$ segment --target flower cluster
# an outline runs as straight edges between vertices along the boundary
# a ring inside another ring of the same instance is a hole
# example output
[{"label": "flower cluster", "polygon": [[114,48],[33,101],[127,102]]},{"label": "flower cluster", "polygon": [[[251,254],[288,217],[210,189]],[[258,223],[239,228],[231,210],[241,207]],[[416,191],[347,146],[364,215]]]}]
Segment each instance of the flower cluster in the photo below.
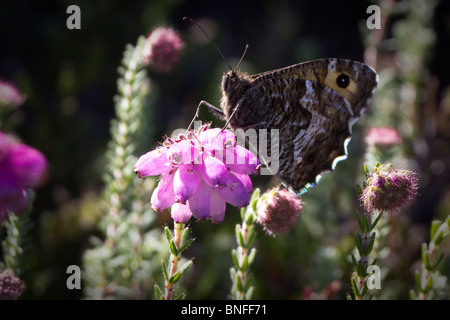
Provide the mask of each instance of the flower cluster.
[{"label": "flower cluster", "polygon": [[146,39],[147,45],[144,54],[144,60],[145,64],[149,64],[156,70],[160,72],[169,72],[179,60],[183,47],[183,43],[182,41],[176,32],[169,28],[159,27],[152,31]]},{"label": "flower cluster", "polygon": [[258,217],[257,222],[263,226],[267,234],[274,235],[288,232],[296,224],[298,216],[303,209],[302,202],[299,196],[294,195],[289,191],[285,189],[273,188],[264,193],[259,200],[256,208]]},{"label": "flower cluster", "polygon": [[0,300],[17,300],[22,294],[25,288],[25,283],[19,278],[14,275],[11,270],[7,269],[0,272]]},{"label": "flower cluster", "polygon": [[402,208],[407,205],[417,196],[418,186],[418,179],[416,173],[408,170],[391,170],[389,165],[381,165],[374,168],[373,172],[369,174],[367,184],[363,190],[360,199],[366,211],[370,212],[377,211],[388,213],[393,213],[397,212]]},{"label": "flower cluster", "polygon": [[151,200],[152,207],[158,212],[171,207],[171,215],[175,222],[185,223],[191,215],[200,220],[210,219],[216,223],[220,222],[224,219],[226,203],[239,207],[245,207],[249,202],[249,194],[252,190],[252,184],[248,175],[256,173],[260,166],[258,158],[248,150],[236,144],[236,136],[230,131],[217,128],[210,129],[208,125],[204,125],[196,132],[190,131],[175,138],[167,138],[162,146],[141,156],[135,166],[134,170],[139,177],[162,175],[158,185],[153,192]]},{"label": "flower cluster", "polygon": [[44,156],[37,150],[26,145],[20,143],[13,138],[1,132],[0,133],[0,225],[6,216],[7,210],[11,211],[17,214],[23,213],[26,209],[28,205],[28,196],[26,188],[36,187],[43,181],[46,175],[47,167],[47,162]]}]

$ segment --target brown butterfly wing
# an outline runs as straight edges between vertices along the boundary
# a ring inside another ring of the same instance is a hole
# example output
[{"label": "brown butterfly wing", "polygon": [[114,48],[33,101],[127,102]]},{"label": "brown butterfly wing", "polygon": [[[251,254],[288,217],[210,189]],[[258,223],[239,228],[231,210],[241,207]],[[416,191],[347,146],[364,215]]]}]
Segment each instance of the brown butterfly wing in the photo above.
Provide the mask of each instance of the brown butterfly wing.
[{"label": "brown butterfly wing", "polygon": [[[377,75],[369,66],[353,61],[334,59],[320,59],[252,76],[252,86],[248,91],[240,109],[248,114],[236,115],[247,120],[246,126],[258,129],[269,129],[267,137],[269,147],[275,143],[279,143],[279,163],[268,163],[267,159],[262,159],[289,189],[296,193],[301,193],[309,186],[315,183],[322,174],[333,169],[337,161],[346,157],[346,145],[349,140],[353,123],[359,118],[369,102],[377,82]],[[343,73],[348,76],[349,82],[345,88],[339,86],[336,81],[338,76]],[[270,129],[279,129],[279,139],[271,141]]]}]

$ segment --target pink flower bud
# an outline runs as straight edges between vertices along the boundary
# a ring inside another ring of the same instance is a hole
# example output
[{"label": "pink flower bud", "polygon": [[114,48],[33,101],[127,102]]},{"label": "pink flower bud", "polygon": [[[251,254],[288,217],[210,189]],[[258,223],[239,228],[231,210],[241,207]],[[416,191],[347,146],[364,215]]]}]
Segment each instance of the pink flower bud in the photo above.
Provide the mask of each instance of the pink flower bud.
[{"label": "pink flower bud", "polygon": [[417,196],[418,186],[418,181],[416,173],[408,170],[391,170],[389,165],[382,165],[374,170],[369,177],[366,185],[361,194],[360,199],[365,210],[369,212],[378,211],[384,213],[394,213],[399,211],[404,207],[411,203],[413,199]]},{"label": "pink flower bud", "polygon": [[303,209],[302,202],[299,196],[297,196],[285,189],[274,188],[265,192],[258,201],[257,207],[258,223],[262,225],[267,234],[271,235],[275,235],[289,232],[295,225],[300,213]]},{"label": "pink flower bud", "polygon": [[151,65],[156,70],[160,72],[167,72],[171,71],[180,58],[183,47],[183,43],[182,41],[176,32],[169,28],[163,27],[158,27],[151,32],[147,38],[146,52],[144,52],[144,62]]}]

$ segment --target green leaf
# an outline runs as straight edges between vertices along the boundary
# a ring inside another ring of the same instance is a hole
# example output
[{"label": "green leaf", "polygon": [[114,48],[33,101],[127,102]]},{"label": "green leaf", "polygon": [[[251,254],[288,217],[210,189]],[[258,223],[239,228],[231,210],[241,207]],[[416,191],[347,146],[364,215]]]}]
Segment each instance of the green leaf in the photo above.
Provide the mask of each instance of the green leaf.
[{"label": "green leaf", "polygon": [[170,285],[171,284],[174,284],[178,282],[180,278],[181,274],[178,270],[169,280]]},{"label": "green leaf", "polygon": [[363,289],[361,293],[362,298],[363,297],[367,294],[368,290],[368,288],[365,282],[364,285]]},{"label": "green leaf", "polygon": [[352,254],[351,255],[351,256],[354,268],[356,271],[357,266],[357,262],[358,263],[355,256]]},{"label": "green leaf", "polygon": [[250,212],[247,216],[245,220],[245,223],[248,225],[252,225],[254,224],[254,220],[256,220],[255,218],[255,214],[252,212]]},{"label": "green leaf", "polygon": [[434,270],[439,264],[442,260],[444,256],[442,253],[441,253],[434,263],[431,266],[431,270]]},{"label": "green leaf", "polygon": [[248,291],[250,288],[252,284],[253,280],[253,276],[251,274],[247,274],[247,277],[243,292],[248,292]]},{"label": "green leaf", "polygon": [[169,277],[166,265],[164,260],[161,261],[163,273],[165,281],[167,282],[169,281]]},{"label": "green leaf", "polygon": [[366,215],[362,215],[362,229],[361,227],[362,232],[366,233],[370,231],[370,224],[369,219]]},{"label": "green leaf", "polygon": [[248,256],[248,265],[250,266],[253,262],[256,255],[256,249],[254,248],[252,248]]},{"label": "green leaf", "polygon": [[420,292],[422,289],[420,278],[420,273],[417,269],[415,272],[415,279],[416,287]]},{"label": "green leaf", "polygon": [[253,243],[256,236],[256,232],[254,231],[255,229],[254,225],[250,225],[248,228],[248,238],[246,243],[245,244],[245,249],[249,249],[252,244]]},{"label": "green leaf", "polygon": [[179,255],[179,251],[173,239],[171,240],[170,241],[170,249],[171,253],[175,256],[178,256]]},{"label": "green leaf", "polygon": [[433,277],[430,276],[426,283],[425,287],[423,291],[425,294],[429,293],[433,286]]},{"label": "green leaf", "polygon": [[[180,244],[182,248],[188,248],[185,245],[188,240],[189,232],[189,228],[184,228],[182,234]],[[181,252],[185,249],[180,249],[180,253]]]},{"label": "green leaf", "polygon": [[426,243],[423,243],[422,246],[422,262],[424,263],[425,269],[429,270],[431,269],[430,260],[429,262],[428,248]]},{"label": "green leaf", "polygon": [[187,295],[183,292],[182,292],[174,299],[177,300],[185,300],[186,296]]},{"label": "green leaf", "polygon": [[156,296],[156,299],[159,300],[165,300],[163,294],[161,290],[157,284],[155,284],[154,287],[155,292]]},{"label": "green leaf", "polygon": [[351,280],[351,283],[352,287],[355,297],[359,297],[361,296],[358,290],[357,284],[356,281],[357,281],[356,278],[353,277]]},{"label": "green leaf", "polygon": [[240,266],[238,261],[239,261],[237,256],[237,252],[236,249],[232,249],[232,258],[235,265],[238,271],[239,269],[240,271]]},{"label": "green leaf", "polygon": [[243,285],[241,281],[241,279],[238,275],[236,278],[236,283],[238,292],[243,292]]},{"label": "green leaf", "polygon": [[430,229],[430,239],[432,239],[436,236],[435,235],[441,224],[441,221],[439,220],[433,220]]},{"label": "green leaf", "polygon": [[179,251],[180,253],[180,254],[190,246],[195,239],[193,238],[190,239],[182,245],[182,246]]},{"label": "green leaf", "polygon": [[238,232],[240,233],[237,233],[238,243],[239,246],[243,248],[246,248],[246,243],[243,237],[242,232]]},{"label": "green leaf", "polygon": [[235,281],[235,278],[237,275],[236,269],[235,269],[231,267],[230,270],[230,274],[231,280],[234,284]]},{"label": "green leaf", "polygon": [[245,294],[245,300],[251,300],[252,298],[253,293],[254,289],[254,287],[249,287]]},{"label": "green leaf", "polygon": [[362,241],[360,233],[359,235],[358,233],[355,237],[356,246],[358,251],[361,257],[363,254],[362,245]]},{"label": "green leaf", "polygon": [[194,261],[190,260],[188,261],[181,266],[178,271],[180,274],[181,275],[185,273],[183,272],[186,272],[189,267],[194,263],[192,262]]},{"label": "green leaf", "polygon": [[361,261],[358,261],[357,268],[357,275],[361,277],[365,277],[366,275],[366,271],[363,266]]},{"label": "green leaf", "polygon": [[359,227],[361,230],[363,229],[362,220],[361,221],[362,213],[361,215],[358,211],[358,214],[356,216]]},{"label": "green leaf", "polygon": [[382,215],[380,212],[377,217],[372,223],[371,227],[369,231],[372,231],[378,223],[380,220],[382,216]]},{"label": "green leaf", "polygon": [[242,266],[240,266],[240,270],[244,272],[247,271],[248,265],[248,255],[245,255],[243,260],[242,262]]},{"label": "green leaf", "polygon": [[173,237],[168,227],[166,226],[164,229],[168,243],[169,241],[169,244],[172,239],[173,241]]},{"label": "green leaf", "polygon": [[241,226],[240,224],[236,224],[235,229],[235,230],[236,241],[239,245],[240,241],[239,239],[241,235],[242,238],[241,231]]},{"label": "green leaf", "polygon": [[251,207],[255,210],[256,208],[257,203],[260,196],[260,189],[256,187],[250,199],[249,203]]},{"label": "green leaf", "polygon": [[441,243],[444,238],[444,232],[442,229],[437,235],[434,240],[435,246],[437,246]]},{"label": "green leaf", "polygon": [[241,221],[244,221],[245,213],[246,209],[244,206],[242,209],[241,207],[240,213],[241,217]]},{"label": "green leaf", "polygon": [[368,245],[365,251],[364,255],[367,256],[370,254],[373,248],[375,242],[376,234],[374,231],[371,235],[371,237]]}]

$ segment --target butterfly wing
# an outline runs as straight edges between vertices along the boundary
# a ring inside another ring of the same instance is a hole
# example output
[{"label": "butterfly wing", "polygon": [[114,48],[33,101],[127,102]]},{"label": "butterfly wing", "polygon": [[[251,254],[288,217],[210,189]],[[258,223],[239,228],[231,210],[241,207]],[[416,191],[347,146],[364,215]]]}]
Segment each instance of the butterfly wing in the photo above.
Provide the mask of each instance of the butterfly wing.
[{"label": "butterfly wing", "polygon": [[[336,163],[345,158],[347,153],[346,146],[351,136],[352,125],[359,118],[369,102],[377,83],[377,75],[370,67],[357,62],[339,59],[320,59],[252,76],[253,83],[243,102],[242,109],[255,111],[252,118],[258,120],[248,124],[256,129],[268,129],[267,137],[269,148],[274,144],[279,144],[279,160],[276,164],[271,156],[270,164],[268,159],[261,158],[287,187],[296,193],[303,193],[305,188],[315,183],[323,173],[333,170]],[[278,139],[271,139],[270,129],[278,129],[279,135]],[[338,81],[341,74],[347,76],[345,86]]]},{"label": "butterfly wing", "polygon": [[[331,58],[327,59],[319,59],[301,63],[287,67],[253,75],[249,77],[256,83],[267,78],[276,79],[296,79],[309,80],[321,83],[345,97],[352,106],[355,112],[361,115],[370,100],[378,82],[378,74],[370,67],[360,62],[344,59]],[[347,75],[350,81],[346,87],[339,87],[336,82],[341,73]]]}]

